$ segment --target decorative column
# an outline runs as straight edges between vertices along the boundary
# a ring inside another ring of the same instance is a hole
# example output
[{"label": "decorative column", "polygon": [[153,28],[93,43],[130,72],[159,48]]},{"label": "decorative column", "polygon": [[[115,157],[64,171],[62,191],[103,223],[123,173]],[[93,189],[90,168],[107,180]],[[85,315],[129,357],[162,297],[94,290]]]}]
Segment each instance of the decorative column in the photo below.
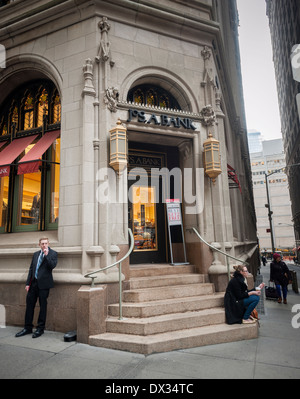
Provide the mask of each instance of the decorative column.
[{"label": "decorative column", "polygon": [[81,181],[82,189],[81,193],[82,199],[82,246],[83,250],[82,261],[82,270],[83,274],[90,270],[95,266],[92,261],[92,259],[88,254],[89,249],[94,246],[94,224],[98,222],[95,220],[94,207],[95,196],[94,185],[94,155],[93,151],[94,129],[95,118],[94,115],[94,104],[96,93],[93,82],[93,63],[91,59],[87,59],[83,66],[84,86],[82,93],[83,113],[82,140],[82,162]]},{"label": "decorative column", "polygon": [[[95,60],[96,62],[98,78],[99,107],[98,128],[99,151],[98,158],[98,168],[101,173],[102,179],[106,169],[108,176],[108,190],[112,192],[117,192],[119,198],[119,189],[123,191],[123,187],[122,182],[126,180],[126,189],[127,187],[127,176],[123,180],[117,173],[115,178],[109,178],[113,169],[109,170],[109,132],[115,125],[117,121],[115,114],[117,110],[119,91],[111,82],[112,69],[116,63],[112,60],[111,45],[109,38],[110,24],[107,17],[103,17],[98,24],[101,36],[98,53]],[[127,244],[127,229],[123,228],[127,219],[127,208],[118,199],[116,200],[98,202],[98,242],[102,246],[104,251],[101,260],[101,267],[104,267],[115,262],[120,251],[119,244],[123,242]],[[114,279],[116,269],[105,272],[106,278]]]},{"label": "decorative column", "polygon": [[[205,218],[206,226],[211,226],[207,232],[208,241],[212,241],[213,246],[225,252],[229,248],[228,243],[232,237],[229,233],[228,224],[231,220],[231,214],[229,198],[225,195],[226,191],[227,179],[226,147],[224,144],[224,134],[216,129],[216,115],[212,106],[208,105],[202,109],[200,114],[201,118],[202,126],[206,128],[207,135],[216,138],[220,144],[221,161],[221,166],[222,172],[220,176],[206,181],[206,186],[209,188],[206,200]],[[221,291],[225,290],[228,282],[228,269],[225,256],[215,251],[213,253],[213,261],[208,270],[210,281],[214,283],[217,291]]]}]

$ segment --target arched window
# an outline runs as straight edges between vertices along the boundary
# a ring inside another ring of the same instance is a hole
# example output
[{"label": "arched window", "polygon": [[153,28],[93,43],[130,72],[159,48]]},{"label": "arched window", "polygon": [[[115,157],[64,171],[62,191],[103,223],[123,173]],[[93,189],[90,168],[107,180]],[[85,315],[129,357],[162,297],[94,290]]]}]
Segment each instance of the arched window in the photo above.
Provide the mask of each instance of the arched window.
[{"label": "arched window", "polygon": [[51,81],[40,80],[19,88],[7,97],[0,108],[0,233],[57,229],[58,225],[59,211],[60,146],[60,133],[61,103],[59,93]]},{"label": "arched window", "polygon": [[38,121],[37,126],[39,127],[43,125],[43,122],[44,116],[48,115],[48,94],[46,89],[44,88],[43,88],[40,96],[38,102]]},{"label": "arched window", "polygon": [[167,108],[179,110],[181,109],[175,97],[161,87],[147,84],[136,86],[129,91],[127,100],[138,104],[142,104],[150,106],[155,106],[163,108]]},{"label": "arched window", "polygon": [[29,130],[33,128],[34,126],[34,101],[33,97],[31,93],[30,93],[26,96],[23,110],[24,114],[23,130]]},{"label": "arched window", "polygon": [[55,91],[54,93],[53,102],[52,100],[53,108],[53,119],[52,117],[53,123],[59,123],[61,119],[61,104],[60,97],[57,91]]}]

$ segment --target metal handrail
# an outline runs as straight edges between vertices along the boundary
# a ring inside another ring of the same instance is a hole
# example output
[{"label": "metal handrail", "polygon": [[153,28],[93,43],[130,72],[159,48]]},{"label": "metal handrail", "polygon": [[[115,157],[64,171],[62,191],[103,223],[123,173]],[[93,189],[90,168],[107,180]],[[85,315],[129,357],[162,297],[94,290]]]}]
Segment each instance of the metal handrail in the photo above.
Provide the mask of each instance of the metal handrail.
[{"label": "metal handrail", "polygon": [[208,243],[207,241],[203,239],[199,233],[196,228],[193,228],[188,230],[193,230],[194,232],[202,242],[214,251],[218,252],[226,256],[228,278],[230,282],[230,271],[229,258],[233,259],[247,266],[249,266],[249,263],[240,259],[237,258],[229,254],[222,251]]},{"label": "metal handrail", "polygon": [[122,262],[130,255],[133,250],[134,244],[134,239],[132,231],[129,227],[128,230],[130,238],[130,247],[128,251],[124,257],[112,264],[104,268],[93,271],[88,273],[83,276],[86,278],[91,278],[92,280],[91,286],[93,289],[94,285],[94,280],[98,277],[96,276],[91,276],[98,273],[103,272],[119,264],[119,320],[123,320],[122,313]]}]

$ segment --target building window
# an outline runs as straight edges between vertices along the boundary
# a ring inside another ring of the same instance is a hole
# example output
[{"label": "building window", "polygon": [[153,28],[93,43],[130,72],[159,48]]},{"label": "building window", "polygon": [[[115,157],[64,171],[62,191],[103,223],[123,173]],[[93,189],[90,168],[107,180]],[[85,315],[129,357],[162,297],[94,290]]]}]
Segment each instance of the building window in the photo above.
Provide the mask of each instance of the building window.
[{"label": "building window", "polygon": [[59,93],[51,81],[36,81],[30,84],[21,87],[10,95],[3,103],[4,104],[0,109],[0,233],[57,229],[59,216],[59,191],[60,169],[60,129],[61,105]]},{"label": "building window", "polygon": [[131,102],[143,105],[174,109],[179,110],[181,109],[176,99],[168,92],[161,87],[145,84],[144,85],[140,85],[133,88],[129,91],[127,101],[131,101]]},{"label": "building window", "polygon": [[48,94],[45,88],[43,88],[40,96],[38,102],[38,121],[37,126],[40,127],[44,124],[43,123],[44,116],[48,115]]},{"label": "building window", "polygon": [[27,94],[29,95],[26,97],[24,108],[24,130],[28,130],[33,128],[34,126],[33,115],[34,117],[34,102],[33,97],[31,94]]}]

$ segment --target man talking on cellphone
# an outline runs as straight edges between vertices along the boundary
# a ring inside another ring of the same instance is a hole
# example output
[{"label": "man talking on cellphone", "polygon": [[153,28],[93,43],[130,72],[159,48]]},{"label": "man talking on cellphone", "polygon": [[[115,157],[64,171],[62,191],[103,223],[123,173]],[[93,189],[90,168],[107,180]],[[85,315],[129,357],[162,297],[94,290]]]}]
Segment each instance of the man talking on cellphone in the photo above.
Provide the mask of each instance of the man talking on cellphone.
[{"label": "man talking on cellphone", "polygon": [[30,266],[25,288],[27,292],[25,320],[25,325],[23,330],[16,334],[16,337],[20,337],[32,333],[34,312],[37,299],[39,299],[40,309],[37,328],[31,337],[38,338],[44,333],[47,311],[47,297],[48,299],[50,289],[54,287],[52,272],[57,264],[57,253],[49,247],[49,242],[48,238],[40,238],[39,242],[40,250],[34,253],[31,264]]}]

